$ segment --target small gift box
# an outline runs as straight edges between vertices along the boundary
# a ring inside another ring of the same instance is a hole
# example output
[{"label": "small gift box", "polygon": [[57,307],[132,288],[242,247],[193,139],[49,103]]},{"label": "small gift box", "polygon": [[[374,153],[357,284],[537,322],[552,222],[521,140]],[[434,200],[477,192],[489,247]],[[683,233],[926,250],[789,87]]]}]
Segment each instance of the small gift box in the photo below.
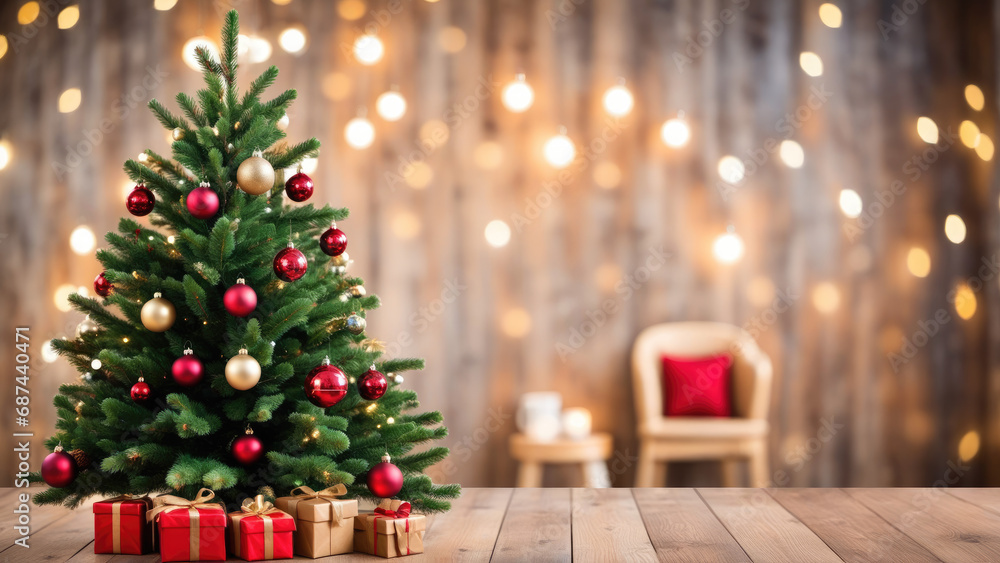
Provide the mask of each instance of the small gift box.
[{"label": "small gift box", "polygon": [[152,526],[147,520],[147,513],[153,505],[149,497],[134,497],[129,494],[97,502],[93,505],[95,532],[94,553],[99,554],[144,554],[152,551]]},{"label": "small gift box", "polygon": [[290,515],[275,508],[273,504],[265,500],[259,495],[252,499],[248,498],[243,501],[240,512],[229,513],[230,535],[230,542],[233,554],[247,561],[282,559],[290,559],[293,555],[293,532],[295,528],[295,521]]},{"label": "small gift box", "polygon": [[222,504],[208,502],[216,495],[210,489],[202,488],[193,501],[170,495],[160,495],[153,499],[154,508],[147,514],[148,521],[158,523],[161,560],[165,562],[174,561],[225,560],[226,554],[225,527],[227,522],[227,516]]},{"label": "small gift box", "polygon": [[361,514],[355,519],[354,544],[355,551],[367,553],[387,558],[423,553],[423,538],[426,526],[426,520],[424,515],[410,515],[410,503],[396,500],[385,499],[372,513]]},{"label": "small gift box", "polygon": [[354,518],[358,513],[357,500],[337,499],[348,491],[342,483],[317,492],[305,486],[291,490],[290,496],[277,498],[274,503],[278,509],[291,515],[295,520],[294,553],[304,557],[315,558],[353,552],[353,532]]}]

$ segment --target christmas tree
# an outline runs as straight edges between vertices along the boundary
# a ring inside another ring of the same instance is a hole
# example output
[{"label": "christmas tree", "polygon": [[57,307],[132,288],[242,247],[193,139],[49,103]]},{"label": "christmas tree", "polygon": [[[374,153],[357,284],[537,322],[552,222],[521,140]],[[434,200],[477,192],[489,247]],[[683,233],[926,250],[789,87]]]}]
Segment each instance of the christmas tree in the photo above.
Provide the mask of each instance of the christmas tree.
[{"label": "christmas tree", "polygon": [[274,174],[319,153],[316,138],[290,146],[279,124],[297,93],[291,89],[266,102],[259,98],[279,73],[272,65],[240,95],[236,89],[238,17],[235,11],[226,15],[220,61],[203,48],[196,49],[207,86],[194,97],[179,93],[180,118],[155,99],[148,105],[173,136],[172,160],[148,150],[137,160],[128,160],[123,169],[137,184],[126,204],[133,215],[151,214],[152,229],[124,217],[97,255],[105,270],[94,282],[101,299],[72,295],[73,307],[88,315],[76,339],[53,341],[53,346],[82,373],[81,383],[62,386],[54,401],[59,417],[56,434],[45,442],[51,453],[39,476],[54,486],[34,496],[38,504],[61,502],[73,507],[90,495],[142,494],[163,491],[191,498],[203,486],[230,504],[257,493],[277,497],[302,484],[319,489],[343,482],[352,497],[391,496],[402,471],[402,488],[396,495],[424,511],[446,510],[460,491],[458,485],[435,485],[423,471],[449,454],[445,447],[413,448],[448,434],[439,412],[415,413],[417,394],[401,388],[401,371],[422,369],[422,359],[381,359],[381,344],[365,337],[365,312],[379,306],[378,297],[366,293],[361,279],[349,276],[345,234],[334,223],[347,219],[348,210],[290,204],[284,197],[300,202],[312,195],[312,180],[300,172],[283,185]]}]

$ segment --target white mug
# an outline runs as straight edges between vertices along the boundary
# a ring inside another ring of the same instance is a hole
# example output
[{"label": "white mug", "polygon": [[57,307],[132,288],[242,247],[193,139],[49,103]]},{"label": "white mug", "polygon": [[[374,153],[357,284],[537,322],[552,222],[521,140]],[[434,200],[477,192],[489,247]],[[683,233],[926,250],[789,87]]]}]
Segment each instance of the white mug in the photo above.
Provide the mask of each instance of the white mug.
[{"label": "white mug", "polygon": [[521,396],[516,418],[517,428],[531,439],[539,441],[551,441],[557,438],[561,432],[560,419],[562,407],[562,396],[556,392],[531,392]]}]

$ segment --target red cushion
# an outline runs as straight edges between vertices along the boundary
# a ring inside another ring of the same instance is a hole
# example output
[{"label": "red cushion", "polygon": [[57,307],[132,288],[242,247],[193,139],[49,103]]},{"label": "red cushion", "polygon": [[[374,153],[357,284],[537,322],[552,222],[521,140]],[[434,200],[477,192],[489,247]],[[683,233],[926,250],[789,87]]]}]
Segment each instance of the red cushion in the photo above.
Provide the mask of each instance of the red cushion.
[{"label": "red cushion", "polygon": [[731,371],[733,360],[729,354],[721,354],[697,359],[662,355],[663,375],[663,416],[704,416],[727,417],[731,416]]}]

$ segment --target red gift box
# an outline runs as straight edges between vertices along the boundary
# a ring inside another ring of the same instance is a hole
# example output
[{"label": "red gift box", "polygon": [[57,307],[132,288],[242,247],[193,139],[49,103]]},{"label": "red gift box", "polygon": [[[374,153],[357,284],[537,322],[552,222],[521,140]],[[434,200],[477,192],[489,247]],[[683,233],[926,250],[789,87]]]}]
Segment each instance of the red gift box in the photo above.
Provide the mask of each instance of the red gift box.
[{"label": "red gift box", "polygon": [[229,537],[232,551],[236,556],[248,561],[280,559],[289,559],[293,557],[293,532],[295,528],[295,521],[292,516],[275,508],[272,503],[266,501],[259,495],[254,499],[248,498],[244,500],[241,511],[229,514],[231,529]]},{"label": "red gift box", "polygon": [[215,560],[222,561],[226,559],[225,527],[227,522],[227,516],[222,505],[208,502],[215,494],[208,489],[201,489],[193,501],[170,495],[162,495],[153,499],[154,507],[148,514],[148,520],[158,522],[158,527],[161,558],[162,562],[181,561]]},{"label": "red gift box", "polygon": [[147,497],[139,497],[133,498],[130,494],[97,502],[93,506],[95,529],[94,553],[99,554],[144,554],[152,551],[152,526],[147,521],[147,512],[152,506],[152,501]]}]

